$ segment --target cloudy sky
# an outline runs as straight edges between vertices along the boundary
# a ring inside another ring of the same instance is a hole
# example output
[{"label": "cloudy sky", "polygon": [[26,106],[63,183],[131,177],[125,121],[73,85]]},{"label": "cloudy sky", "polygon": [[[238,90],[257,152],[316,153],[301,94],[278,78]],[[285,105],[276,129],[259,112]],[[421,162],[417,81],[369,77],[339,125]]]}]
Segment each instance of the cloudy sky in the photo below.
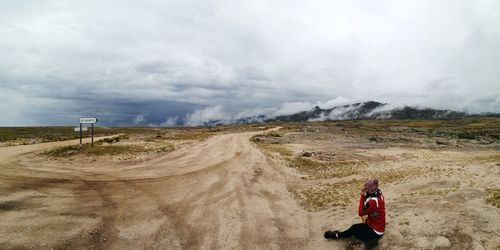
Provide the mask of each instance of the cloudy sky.
[{"label": "cloudy sky", "polygon": [[284,114],[310,108],[317,104],[324,107],[361,101],[373,100],[398,105],[416,105],[472,112],[500,112],[500,1],[493,0],[335,1],[256,0],[242,1],[184,0],[180,1],[68,0],[1,0],[0,8],[0,126],[27,125],[75,125],[79,116],[97,116],[104,125],[171,125],[181,121],[193,125],[207,119],[248,116],[262,113],[270,115]]}]

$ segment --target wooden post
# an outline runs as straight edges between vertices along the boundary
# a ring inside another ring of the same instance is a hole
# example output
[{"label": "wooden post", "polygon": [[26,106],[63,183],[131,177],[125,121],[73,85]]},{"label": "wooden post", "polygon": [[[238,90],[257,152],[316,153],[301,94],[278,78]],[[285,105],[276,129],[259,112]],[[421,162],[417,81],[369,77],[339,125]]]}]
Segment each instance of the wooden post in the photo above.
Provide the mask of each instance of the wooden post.
[{"label": "wooden post", "polygon": [[92,133],[91,131],[92,135],[91,141],[91,145],[93,148],[94,136],[94,123],[92,123],[91,127]]}]

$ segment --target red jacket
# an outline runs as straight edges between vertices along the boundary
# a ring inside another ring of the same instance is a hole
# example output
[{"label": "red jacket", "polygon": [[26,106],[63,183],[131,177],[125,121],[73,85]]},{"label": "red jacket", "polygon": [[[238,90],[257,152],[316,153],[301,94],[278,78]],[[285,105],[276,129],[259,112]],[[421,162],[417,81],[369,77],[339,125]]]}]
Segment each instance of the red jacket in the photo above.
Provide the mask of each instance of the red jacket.
[{"label": "red jacket", "polygon": [[366,222],[366,224],[372,228],[377,234],[382,235],[385,230],[385,204],[383,195],[381,194],[376,197],[368,197],[366,200],[364,194],[362,194],[359,202],[358,213],[359,216],[368,215]]}]

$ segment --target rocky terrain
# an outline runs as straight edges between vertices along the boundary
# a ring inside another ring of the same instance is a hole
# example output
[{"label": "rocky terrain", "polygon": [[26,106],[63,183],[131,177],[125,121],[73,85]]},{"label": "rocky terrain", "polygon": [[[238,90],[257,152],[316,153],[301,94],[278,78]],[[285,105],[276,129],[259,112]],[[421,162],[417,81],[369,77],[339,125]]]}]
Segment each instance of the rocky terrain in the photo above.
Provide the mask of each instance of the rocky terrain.
[{"label": "rocky terrain", "polygon": [[180,129],[143,129],[133,132],[129,131],[98,138],[95,147],[77,146],[78,140],[72,140],[0,147],[0,249],[363,249],[361,242],[354,240],[330,241],[323,238],[324,230],[344,229],[359,221],[356,210],[361,187],[364,180],[375,177],[379,179],[386,200],[387,224],[385,236],[380,240],[378,249],[496,249],[500,247],[500,147],[499,118],[470,118],[455,120],[380,120],[325,122],[283,123],[274,128],[258,126],[220,126],[212,128]]}]

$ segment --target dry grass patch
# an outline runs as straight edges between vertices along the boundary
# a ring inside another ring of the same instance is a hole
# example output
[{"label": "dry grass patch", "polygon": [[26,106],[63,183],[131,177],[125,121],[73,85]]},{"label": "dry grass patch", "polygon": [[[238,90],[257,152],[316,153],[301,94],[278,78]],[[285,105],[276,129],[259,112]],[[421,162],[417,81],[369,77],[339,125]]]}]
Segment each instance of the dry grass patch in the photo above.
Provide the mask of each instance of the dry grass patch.
[{"label": "dry grass patch", "polygon": [[127,153],[137,153],[146,152],[147,150],[145,147],[137,145],[97,145],[92,148],[90,144],[81,145],[74,145],[61,147],[50,150],[43,153],[44,154],[51,157],[69,157],[78,155],[93,156],[116,155]]},{"label": "dry grass patch", "polygon": [[500,189],[487,189],[486,191],[488,192],[489,196],[486,200],[486,203],[498,207],[496,208],[500,208]]},{"label": "dry grass patch", "polygon": [[445,196],[458,191],[460,189],[457,187],[453,187],[455,188],[446,188],[429,190],[421,191],[406,193],[402,194],[402,197],[414,197],[433,196],[443,197]]},{"label": "dry grass patch", "polygon": [[351,203],[353,199],[359,198],[357,194],[358,194],[361,189],[363,181],[357,180],[352,180],[350,181],[342,182],[330,184],[322,184],[317,187],[314,187],[306,189],[297,193],[297,195],[301,201],[301,204],[309,211],[316,211],[331,207],[344,207]]},{"label": "dry grass patch", "polygon": [[260,135],[253,136],[250,140],[251,141],[267,154],[278,153],[282,156],[285,157],[289,157],[293,156],[293,152],[285,146],[281,144],[277,143],[270,143],[265,139],[272,138],[282,137],[282,135],[274,131],[269,133]]},{"label": "dry grass patch", "polygon": [[[79,138],[79,133],[74,131],[74,127],[68,127],[52,126],[50,127],[0,127],[0,142],[9,142],[8,146],[9,145],[25,145],[46,142],[61,141],[75,139]],[[94,127],[94,136],[103,136],[107,135],[116,134],[117,132],[109,129],[105,129],[101,127]],[[83,137],[90,137],[90,128],[88,132],[84,132]]]},{"label": "dry grass patch", "polygon": [[[377,177],[384,186],[390,183],[398,183],[410,178],[416,177],[419,173],[418,169],[394,170],[389,169],[385,170],[378,170],[376,169],[366,170],[367,166],[358,166],[354,165],[345,167],[346,169],[336,172],[324,172],[327,174],[319,175],[317,173],[321,173],[321,166],[328,163],[316,162],[311,164],[320,169],[320,170],[316,172],[316,178],[332,178],[336,173],[337,177],[343,177],[358,174],[362,174],[363,178],[335,183],[323,183],[299,192],[297,195],[302,202],[300,203],[309,211],[316,211],[331,207],[344,207],[349,204],[355,199],[357,199],[364,180],[370,177]],[[439,195],[446,194],[455,190],[454,188],[449,190],[442,190],[431,193],[434,195]],[[301,159],[304,160],[313,161],[308,159]]]},{"label": "dry grass patch", "polygon": [[362,168],[367,166],[366,162],[358,161],[330,161],[326,162],[300,157],[293,157],[294,153],[283,144],[271,143],[266,142],[264,138],[275,137],[281,137],[281,134],[274,133],[270,133],[265,135],[258,135],[251,138],[252,141],[262,150],[267,154],[278,153],[285,161],[287,166],[296,170],[303,174],[307,174],[312,179],[327,179],[335,177],[343,177],[352,175],[359,171]]},{"label": "dry grass patch", "polygon": [[399,183],[407,179],[411,178],[415,178],[420,176],[426,173],[422,171],[415,168],[414,169],[408,168],[404,170],[397,170],[393,169],[387,170],[382,171],[372,170],[367,171],[367,176],[374,176],[378,178],[381,183]]},{"label": "dry grass patch", "polygon": [[118,155],[139,154],[144,153],[151,154],[157,154],[172,151],[175,149],[174,145],[170,143],[160,142],[155,142],[153,143],[149,142],[136,144],[130,143],[124,144],[122,140],[127,140],[130,138],[126,134],[103,139],[95,142],[93,147],[89,144],[64,146],[43,152],[42,155],[57,158],[63,158],[77,156],[92,156],[96,157],[103,156],[113,156]]},{"label": "dry grass patch", "polygon": [[487,155],[475,156],[470,160],[474,161],[481,162],[481,163],[494,162],[500,163],[500,153],[494,153]]},{"label": "dry grass patch", "polygon": [[95,144],[102,145],[100,144],[106,143],[110,144],[117,143],[123,140],[128,140],[129,138],[129,136],[127,135],[122,135],[124,134],[116,136],[105,138],[96,142]]},{"label": "dry grass patch", "polygon": [[286,157],[290,157],[293,156],[293,152],[284,146],[279,144],[258,144],[260,148],[262,148],[265,152],[270,153],[278,153],[282,156]]},{"label": "dry grass patch", "polygon": [[77,156],[92,156],[96,157],[103,156],[109,156],[122,155],[148,153],[157,154],[172,151],[174,150],[174,146],[170,144],[165,145],[157,147],[149,147],[145,145],[97,145],[93,147],[87,144],[81,146],[77,145],[67,146],[56,148],[52,150],[46,151],[41,154],[51,157],[59,158],[63,158]]},{"label": "dry grass patch", "polygon": [[199,133],[193,132],[195,133],[185,133],[167,134],[159,135],[158,134],[157,139],[170,140],[203,140],[208,138],[214,135],[216,133],[205,132],[207,133]]},{"label": "dry grass patch", "polygon": [[302,173],[309,175],[312,179],[327,179],[337,177],[342,177],[349,176],[355,174],[361,170],[361,168],[368,166],[365,162],[355,161],[336,161],[326,162],[318,161],[306,158],[298,157],[293,158],[288,160],[287,166],[297,170]]}]

